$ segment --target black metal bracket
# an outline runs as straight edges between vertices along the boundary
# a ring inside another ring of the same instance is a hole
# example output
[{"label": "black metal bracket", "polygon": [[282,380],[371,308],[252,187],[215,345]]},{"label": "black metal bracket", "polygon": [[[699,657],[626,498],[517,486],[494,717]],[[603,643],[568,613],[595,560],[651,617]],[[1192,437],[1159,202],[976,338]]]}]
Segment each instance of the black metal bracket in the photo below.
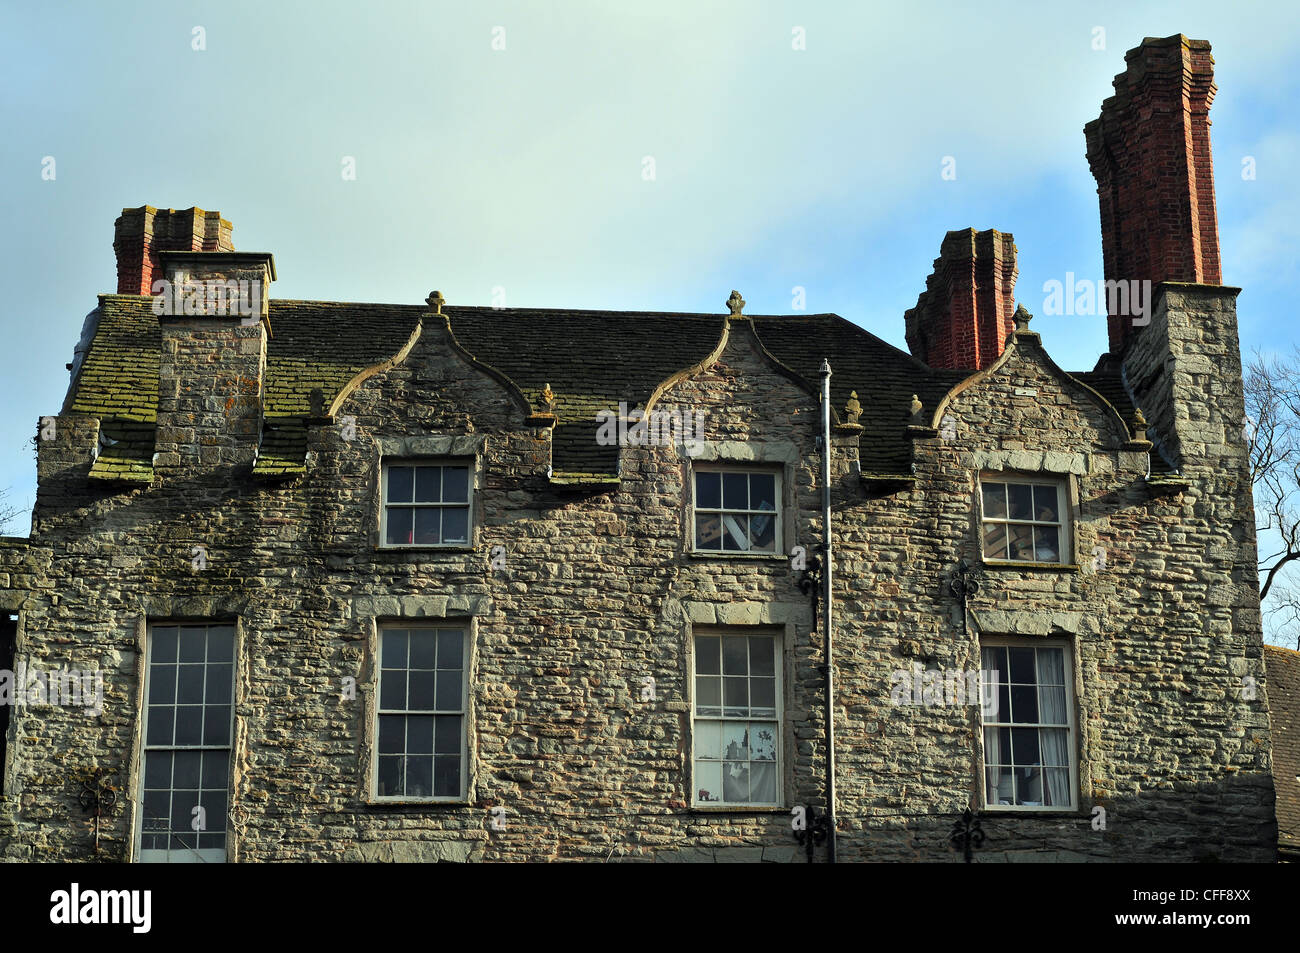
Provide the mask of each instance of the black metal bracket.
[{"label": "black metal bracket", "polygon": [[819,602],[822,586],[822,570],[823,562],[822,557],[825,553],[825,543],[819,543],[813,547],[813,554],[808,555],[806,559],[806,568],[802,570],[798,583],[800,591],[811,599],[814,630],[817,625],[819,606]]},{"label": "black metal bracket", "polygon": [[101,766],[87,775],[82,781],[82,790],[78,796],[78,800],[84,811],[93,813],[94,853],[98,857],[100,842],[100,819],[106,809],[111,809],[117,802],[117,791],[115,787],[105,783],[106,772]]},{"label": "black metal bracket", "polygon": [[805,820],[807,826],[803,829],[797,829],[792,832],[798,843],[805,848],[808,863],[813,863],[815,847],[824,844],[829,836],[830,820],[826,812],[812,805],[806,807]]},{"label": "black metal bracket", "polygon": [[981,846],[985,839],[985,834],[982,829],[980,820],[968,807],[954,824],[948,838],[953,848],[962,851],[965,863],[971,863],[974,848]]}]

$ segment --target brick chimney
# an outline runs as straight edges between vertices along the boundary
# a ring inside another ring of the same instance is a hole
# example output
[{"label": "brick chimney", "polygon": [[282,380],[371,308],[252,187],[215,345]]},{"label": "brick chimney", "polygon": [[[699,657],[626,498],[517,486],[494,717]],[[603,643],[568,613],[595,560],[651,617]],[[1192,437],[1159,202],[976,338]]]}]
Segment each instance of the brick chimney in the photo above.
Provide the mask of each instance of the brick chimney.
[{"label": "brick chimney", "polygon": [[[1165,38],[1145,38],[1140,46],[1126,53],[1127,70],[1114,78],[1115,95],[1103,101],[1100,117],[1085,126],[1088,161],[1098,185],[1105,279],[1119,281],[1177,281],[1214,285],[1222,283],[1212,170],[1208,113],[1216,90],[1209,42],[1178,35]],[[1129,315],[1108,315],[1110,351],[1121,354],[1138,327]]]},{"label": "brick chimney", "polygon": [[1013,328],[1014,288],[1017,275],[1016,252],[1012,234],[990,229],[980,232],[972,228],[947,232],[938,258],[915,307],[905,313],[907,343],[913,356],[932,367],[951,369],[983,369],[999,357]]},{"label": "brick chimney", "polygon": [[231,223],[221,218],[219,212],[210,212],[194,207],[183,210],[160,210],[146,205],[138,208],[123,209],[115,224],[114,250],[116,254],[118,277],[117,294],[146,295],[151,293],[153,282],[162,276],[158,254],[165,251],[214,252],[232,252]]}]

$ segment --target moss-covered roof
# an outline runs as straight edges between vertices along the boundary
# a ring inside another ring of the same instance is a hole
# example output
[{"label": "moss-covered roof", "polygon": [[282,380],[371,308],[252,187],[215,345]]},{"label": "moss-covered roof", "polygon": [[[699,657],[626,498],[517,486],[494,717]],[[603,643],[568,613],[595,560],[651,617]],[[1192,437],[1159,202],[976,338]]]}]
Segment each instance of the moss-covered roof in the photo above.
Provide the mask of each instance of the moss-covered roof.
[{"label": "moss-covered roof", "polygon": [[[443,306],[454,338],[474,359],[492,369],[536,411],[542,409],[542,390],[551,385],[557,419],[552,436],[554,478],[566,482],[606,482],[618,479],[618,449],[597,444],[598,411],[645,405],[668,380],[704,362],[718,348],[727,318],[718,314],[624,312]],[[271,478],[304,473],[308,428],[326,417],[350,381],[400,359],[421,324],[434,320],[427,306],[272,300],[269,306],[272,332],[267,351],[265,422],[255,473]],[[972,372],[931,369],[863,329],[834,314],[786,316],[752,315],[752,328],[769,354],[815,390],[823,358],[832,361],[831,400],[839,415],[854,391],[862,407],[861,461],[863,473],[905,476],[910,473],[912,444],[907,431],[913,394],[930,410]],[[100,418],[103,440],[91,477],[144,482],[152,478],[160,341],[159,327],[147,296],[103,295],[100,299],[97,329],[77,379],[68,409]],[[1072,375],[1101,393],[1131,426],[1135,412],[1118,373],[1099,370]]]}]

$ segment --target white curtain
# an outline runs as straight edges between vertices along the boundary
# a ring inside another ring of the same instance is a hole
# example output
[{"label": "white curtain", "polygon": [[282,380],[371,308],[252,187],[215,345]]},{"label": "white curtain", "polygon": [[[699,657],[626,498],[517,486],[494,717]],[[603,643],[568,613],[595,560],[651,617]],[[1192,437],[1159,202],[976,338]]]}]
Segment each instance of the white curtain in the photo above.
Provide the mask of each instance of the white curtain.
[{"label": "white curtain", "polygon": [[[985,727],[984,732],[984,761],[986,776],[987,804],[996,805],[1000,803],[999,779],[1002,775],[1000,770],[993,767],[1002,763],[999,729],[995,727]],[[984,648],[982,654],[982,668],[984,672],[992,672],[999,667],[997,650],[990,648]],[[1006,715],[999,712],[993,720],[999,720]],[[994,684],[995,698],[997,688]],[[985,712],[986,717],[991,713]]]},{"label": "white curtain", "polygon": [[[1063,650],[1039,648],[1036,653],[1037,680],[1039,684],[1040,722],[1047,724],[1064,724],[1068,722],[1065,702]],[[1069,767],[1061,771],[1048,766],[1068,765],[1068,728],[1040,728],[1040,750],[1045,778],[1046,804],[1056,806],[1069,805]]]}]

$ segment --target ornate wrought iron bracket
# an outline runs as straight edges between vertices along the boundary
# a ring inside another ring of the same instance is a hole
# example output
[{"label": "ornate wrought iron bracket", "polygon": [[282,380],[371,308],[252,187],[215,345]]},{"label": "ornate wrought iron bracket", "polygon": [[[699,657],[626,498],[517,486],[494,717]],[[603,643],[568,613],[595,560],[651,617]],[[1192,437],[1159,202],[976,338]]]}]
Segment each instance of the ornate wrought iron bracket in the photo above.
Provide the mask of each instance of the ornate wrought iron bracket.
[{"label": "ornate wrought iron bracket", "polygon": [[102,767],[96,769],[82,780],[82,790],[77,798],[84,810],[92,813],[94,838],[94,854],[98,856],[100,843],[100,819],[106,809],[111,809],[117,802],[117,791],[115,787],[105,783],[105,772]]},{"label": "ornate wrought iron bracket", "polygon": [[966,808],[961,816],[954,824],[948,838],[954,849],[963,851],[964,862],[971,863],[974,849],[982,845],[985,839],[979,818],[972,812],[970,808]]},{"label": "ornate wrought iron bracket", "polygon": [[805,848],[808,863],[813,863],[815,848],[825,843],[828,837],[830,828],[830,820],[826,812],[814,806],[806,807],[805,821],[806,827],[794,830],[793,835],[798,843]]},{"label": "ornate wrought iron bracket", "polygon": [[825,543],[820,543],[813,547],[813,554],[807,556],[806,568],[802,570],[798,583],[800,591],[811,599],[814,628],[817,624],[819,605],[819,601],[822,589],[822,557],[825,552]]},{"label": "ornate wrought iron bracket", "polygon": [[973,568],[963,558],[958,565],[949,582],[949,591],[965,605],[971,598],[979,593],[982,583],[982,576],[977,569]]}]

